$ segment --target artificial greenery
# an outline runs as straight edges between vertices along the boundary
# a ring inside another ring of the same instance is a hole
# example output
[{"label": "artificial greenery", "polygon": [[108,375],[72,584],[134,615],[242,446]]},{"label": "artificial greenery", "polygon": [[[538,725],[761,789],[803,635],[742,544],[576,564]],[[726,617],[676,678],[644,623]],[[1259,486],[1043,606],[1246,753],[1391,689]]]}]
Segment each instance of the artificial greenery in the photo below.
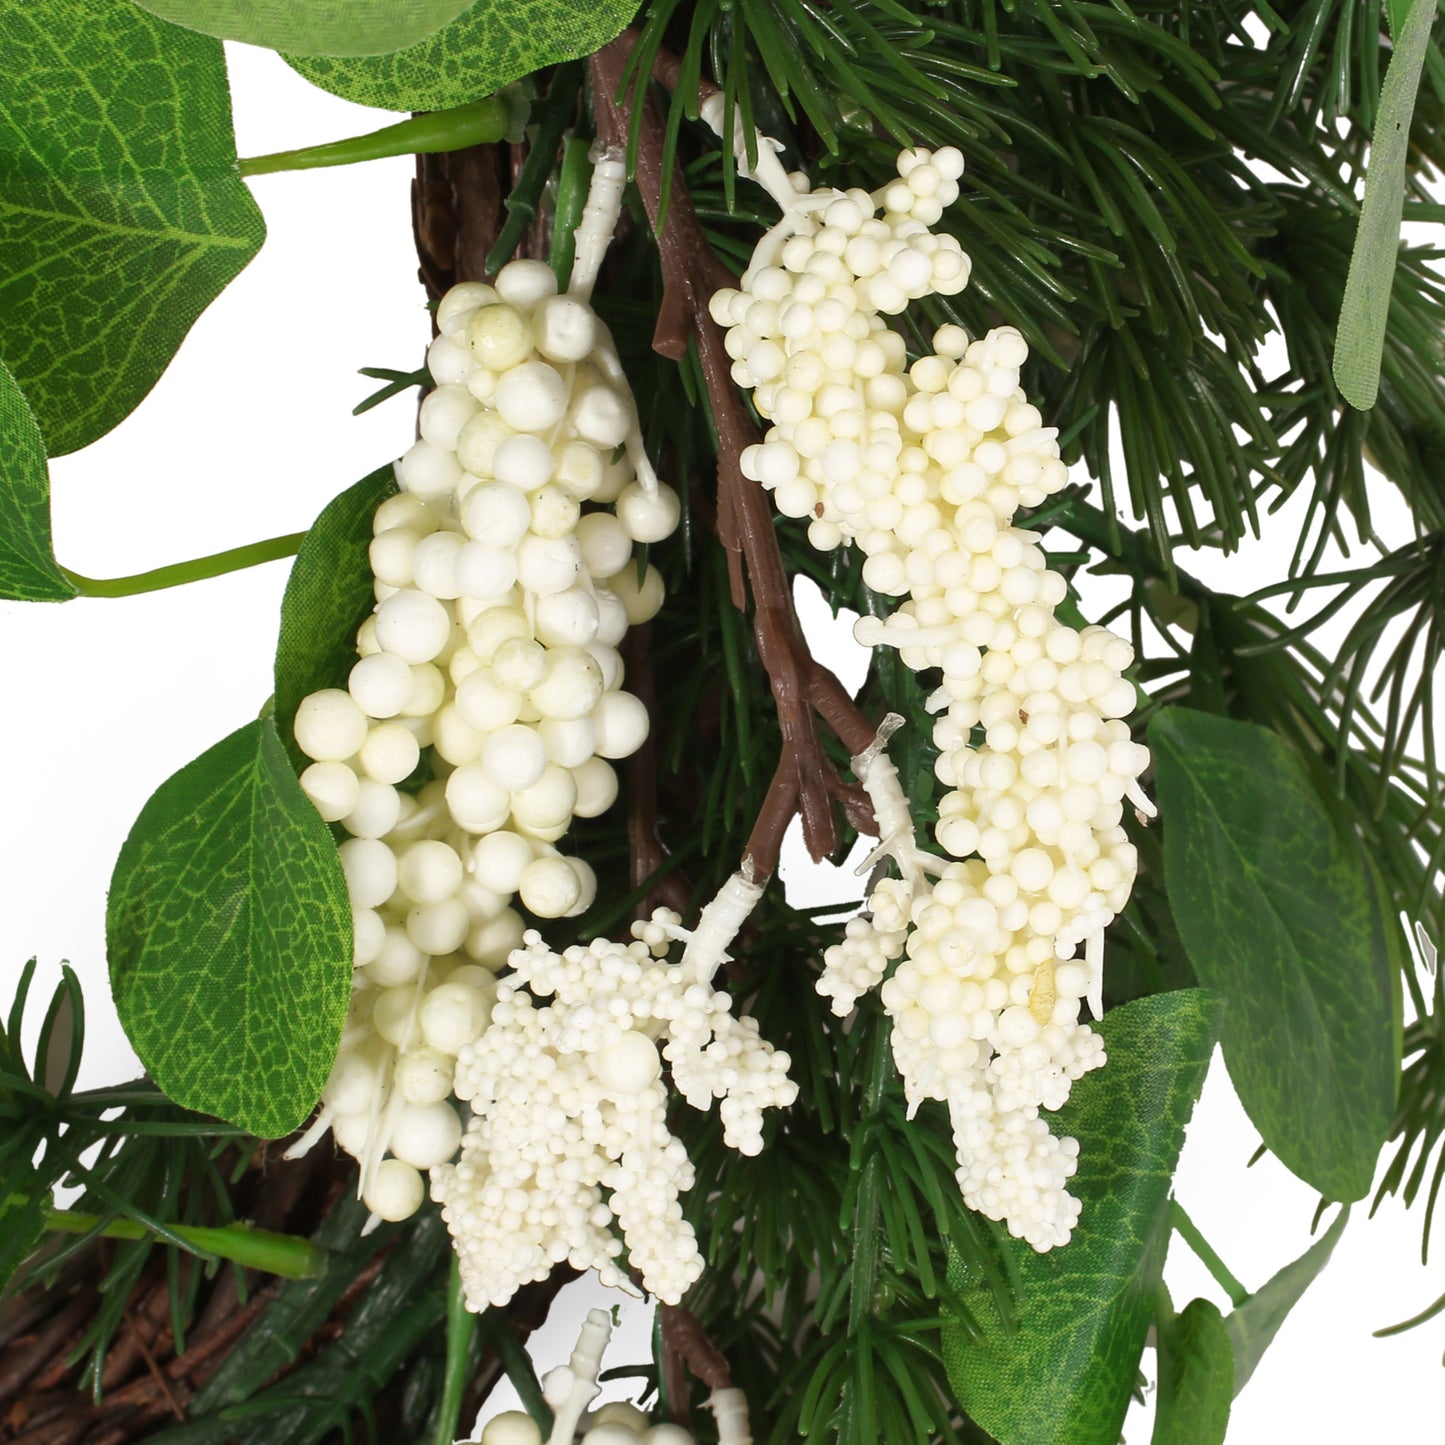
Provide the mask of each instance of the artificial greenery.
[{"label": "artificial greenery", "polygon": [[[1060,434],[1075,482],[1026,519],[1072,587],[1061,617],[1110,625],[1134,643],[1135,735],[1153,748],[1158,823],[1130,822],[1141,874],[1107,947],[1104,1070],[1083,1080],[1061,1118],[1079,1141],[1083,1221],[1072,1243],[1039,1256],[961,1203],[943,1110],[907,1106],[877,1004],[837,1019],[812,992],[840,912],[789,907],[775,882],[740,936],[723,987],[791,1062],[801,1093],[750,1160],[725,1147],[715,1116],[674,1110],[698,1179],[685,1202],[708,1265],[686,1304],[749,1398],[758,1440],[1111,1444],[1144,1364],[1159,1380],[1157,1445],[1225,1440],[1230,1403],[1334,1247],[1350,1211],[1251,1296],[1169,1197],[1178,1151],[1216,1040],[1263,1144],[1329,1203],[1363,1199],[1392,1140],[1376,1195],[1425,1196],[1425,1241],[1445,1171],[1445,992],[1414,965],[1445,932],[1445,819],[1432,699],[1445,625],[1445,291],[1433,242],[1398,241],[1399,222],[1445,218],[1428,184],[1445,159],[1445,73],[1433,0],[1101,4],[1077,0],[664,0],[582,7],[509,0],[381,6],[200,4],[200,0],[0,0],[0,596],[37,603],[165,588],[298,551],[279,622],[274,701],[161,785],[116,861],[106,933],[116,1007],[154,1083],[75,1093],[83,1001],[67,973],[29,1059],[20,1046],[30,966],[0,1037],[0,1281],[35,1320],[97,1260],[103,1272],[67,1378],[106,1408],[103,1365],[162,1249],[171,1349],[243,1308],[206,1381],[178,1373],[171,1417],[114,1409],[120,1439],[305,1442],[350,1438],[357,1421],[445,1445],[503,1371],[540,1418],[547,1412],[521,1345],[562,1277],[505,1310],[466,1314],[437,1211],[363,1237],[353,1177],[314,1197],[285,1232],[249,1230],[236,1217],[277,1163],[246,1136],[280,1137],[305,1122],[337,1053],[351,971],[351,932],[333,837],[301,793],[292,718],[309,692],[344,683],[371,599],[370,514],[393,487],[389,458],[360,483],[344,476],[312,530],[108,583],[67,571],[51,551],[45,462],[120,425],[168,365],[190,324],[263,243],[264,226],[242,176],[416,150],[470,194],[446,224],[474,231],[449,259],[422,256],[433,290],[528,253],[569,272],[593,140],[620,104],[638,180],[595,295],[637,399],[648,450],[683,499],[679,533],[647,553],[668,586],[665,607],[628,653],[629,685],[649,702],[654,732],[626,773],[624,803],[574,833],[600,884],[585,916],[547,927],[553,945],[612,934],[659,901],[693,912],[727,880],[799,742],[773,659],[779,608],[729,535],[719,460],[738,421],[677,314],[686,278],[654,232],[680,213],[735,271],[774,218],[735,160],[768,135],[817,183],[877,189],[902,145],[957,146],[968,158],[961,199],[941,220],[974,260],[970,288],[897,319],[913,354],[938,323],[1017,326],[1032,348],[1023,387]],[[347,142],[237,162],[217,34],[276,46],[314,84],[368,104],[437,113]],[[926,847],[935,779],[927,690],[888,648],[877,648],[857,709],[905,719],[890,751]],[[786,517],[768,532],[788,575],[812,579],[834,609],[884,615],[851,549],[821,555]],[[1190,549],[1229,553],[1255,535],[1278,546],[1277,580],[1242,598],[1198,581]],[[1235,1307],[1169,1300],[1160,1276],[1175,1233],[1208,1263]],[[710,1428],[662,1327],[653,1402],[707,1439]],[[809,836],[815,852],[847,852],[860,815],[830,805]],[[1415,535],[1387,545],[1371,513],[1383,485],[1407,504]],[[367,406],[432,379],[400,356]],[[854,747],[819,727],[817,760],[846,774]],[[1271,515],[1297,493],[1308,499],[1304,527],[1285,537]],[[622,84],[605,95],[586,56],[607,44]],[[726,99],[722,144],[698,119],[713,87]],[[1108,577],[1122,602],[1094,616],[1090,573]],[[1341,644],[1320,632],[1345,608],[1358,613]],[[52,1197],[63,1182],[83,1191],[68,1213]]]}]

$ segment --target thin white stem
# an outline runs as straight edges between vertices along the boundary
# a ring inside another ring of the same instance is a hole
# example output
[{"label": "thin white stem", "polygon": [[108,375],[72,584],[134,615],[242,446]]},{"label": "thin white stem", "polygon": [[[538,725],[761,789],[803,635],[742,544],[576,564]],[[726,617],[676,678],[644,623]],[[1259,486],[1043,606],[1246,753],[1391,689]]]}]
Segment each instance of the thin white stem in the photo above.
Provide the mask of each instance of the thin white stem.
[{"label": "thin white stem", "polygon": [[720,1388],[712,1391],[707,1406],[713,1411],[717,1424],[719,1445],[753,1445],[746,1399],[743,1391],[735,1388]]},{"label": "thin white stem", "polygon": [[726,950],[763,894],[763,886],[753,881],[750,867],[745,863],[743,869],[731,876],[714,899],[703,908],[697,925],[688,939],[679,966],[690,970],[699,982],[708,982],[728,956]]},{"label": "thin white stem", "polygon": [[554,1425],[546,1445],[572,1445],[580,1419],[591,1402],[601,1392],[597,1380],[603,1353],[610,1338],[612,1326],[609,1314],[601,1309],[591,1309],[588,1314],[569,1362],[570,1383],[567,1397],[559,1403],[554,1403]]},{"label": "thin white stem", "polygon": [[617,145],[593,157],[593,171],[581,220],[574,234],[575,244],[574,261],[567,294],[584,301],[589,299],[603,260],[621,215],[626,175],[625,150]]},{"label": "thin white stem", "polygon": [[297,1159],[308,1153],[330,1128],[336,1113],[328,1106],[323,1106],[310,1128],[285,1151],[282,1157],[287,1160]]}]

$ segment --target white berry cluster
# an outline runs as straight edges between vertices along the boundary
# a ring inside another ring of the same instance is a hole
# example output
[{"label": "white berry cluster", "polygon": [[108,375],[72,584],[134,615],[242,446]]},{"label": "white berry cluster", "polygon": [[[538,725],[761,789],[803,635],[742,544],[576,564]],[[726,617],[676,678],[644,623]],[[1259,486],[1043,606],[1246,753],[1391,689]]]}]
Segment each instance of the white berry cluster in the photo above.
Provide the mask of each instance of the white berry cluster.
[{"label": "white berry cluster", "polygon": [[[326,1095],[338,1143],[363,1158],[363,1195],[381,1218],[401,1218],[420,1202],[420,1163],[402,1150],[410,1108],[449,1112],[451,1057],[486,1025],[490,993],[477,976],[503,967],[526,927],[513,899],[539,918],[574,916],[589,906],[596,891],[591,867],[556,847],[575,817],[596,817],[614,802],[619,784],[611,762],[632,755],[648,734],[647,709],[623,687],[622,641],[628,626],[650,619],[662,603],[662,583],[655,569],[638,570],[633,546],[666,538],[680,515],[677,494],[656,480],[643,452],[632,399],[609,336],[582,295],[559,294],[551,267],[524,259],[502,268],[494,285],[461,283],[441,299],[428,365],[436,386],[421,404],[419,441],[395,465],[401,491],[377,508],[370,552],[377,607],[360,628],[349,684],[306,697],[294,721],[296,744],[313,761],[300,780],[322,817],[352,835],[339,848],[354,914],[358,1027],[349,1032]],[[426,752],[432,778],[414,796],[401,789]],[[406,1050],[430,1050],[414,1081]],[[428,1023],[449,1006],[455,1017]],[[378,1165],[388,1146],[398,1159]]]},{"label": "white berry cluster", "polygon": [[[700,1111],[719,1099],[725,1142],[748,1155],[762,1150],[762,1110],[792,1104],[798,1091],[786,1074],[790,1059],[763,1040],[753,1019],[732,1017],[729,996],[708,983],[723,951],[708,944],[707,916],[692,935],[679,928],[678,915],[661,910],[633,927],[634,941],[625,945],[601,938],[554,954],[533,930],[511,958],[513,972],[499,983],[487,1031],[460,1051],[454,1090],[472,1109],[457,1163],[433,1170],[432,1186],[454,1238],[468,1300],[474,1310],[506,1303],[521,1284],[546,1277],[557,1263],[596,1270],[605,1284],[626,1285],[626,1275],[616,1262],[623,1249],[649,1292],[674,1305],[703,1270],[695,1237],[678,1201],[695,1177],[685,1149],[666,1129],[668,1095],[661,1078],[664,1059],[678,1093]],[[679,938],[689,942],[679,963],[666,961],[671,944]]]},{"label": "white berry cluster", "polygon": [[809,518],[809,540],[824,550],[856,542],[870,589],[906,599],[888,619],[862,618],[855,633],[864,645],[892,645],[913,669],[941,669],[942,683],[930,701],[943,795],[935,838],[952,862],[920,857],[895,774],[876,750],[854,761],[879,810],[883,844],[903,875],[875,886],[870,910],[827,955],[820,989],[842,1015],[903,956],[881,995],[893,1022],[893,1049],[912,1104],[928,1096],[949,1103],[965,1200],[1041,1250],[1066,1242],[1080,1209],[1064,1188],[1076,1165],[1077,1143],[1051,1137],[1038,1111],[1060,1107],[1073,1080],[1105,1061],[1099,1037],[1078,1022],[1081,998],[1101,1013],[1102,931],[1126,902],[1137,867],[1121,823],[1124,803],[1153,812],[1136,783],[1149,752],[1130,740],[1132,648],[1100,627],[1077,632],[1052,615],[1067,593],[1065,578],[1049,571],[1036,535],[1011,524],[1018,506],[1037,506],[1066,482],[1055,435],[1018,385],[1028,346],[1012,327],[972,339],[956,324],[938,329],[931,353],[908,364],[903,339],[883,318],[931,291],[947,295],[965,285],[969,265],[951,238],[926,231],[956,194],[963,157],[951,150],[903,152],[896,179],[878,192],[794,191],[737,290],[718,291],[710,309],[727,334],[734,375],[771,425],[763,442],[742,454],[743,472],[771,490],[782,513]]}]

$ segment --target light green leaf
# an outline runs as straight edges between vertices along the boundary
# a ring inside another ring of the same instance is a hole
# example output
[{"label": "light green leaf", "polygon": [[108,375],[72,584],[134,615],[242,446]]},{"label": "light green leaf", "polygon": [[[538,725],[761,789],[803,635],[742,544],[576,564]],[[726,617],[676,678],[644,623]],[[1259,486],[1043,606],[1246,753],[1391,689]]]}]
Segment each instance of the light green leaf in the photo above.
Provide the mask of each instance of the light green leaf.
[{"label": "light green leaf", "polygon": [[175,1103],[220,1117],[262,1137],[280,1137],[298,1126],[315,1103],[334,1059],[350,992],[353,944],[351,911],[334,841],[295,778],[273,722],[266,716],[237,730],[169,778],[147,802],[120,851],[107,902],[107,941],[112,989],[122,1024],[147,1070]]},{"label": "light green leaf", "polygon": [[223,52],[219,42],[164,23],[124,0],[0,0],[0,52],[6,59],[0,95],[0,351],[33,408],[50,456],[75,450],[108,431],[133,409],[159,377],[197,316],[254,255],[265,234],[261,217],[237,171]]},{"label": "light green leaf", "polygon": [[0,597],[22,600],[68,600],[78,593],[55,562],[51,541],[48,467],[39,429],[25,398],[9,369],[0,361]]},{"label": "light green leaf", "polygon": [[1409,137],[1414,108],[1438,0],[1414,0],[1402,29],[1398,22],[1399,4],[1391,6],[1392,28],[1397,39],[1381,91],[1361,211],[1340,312],[1332,371],[1343,399],[1361,411],[1371,408],[1376,400],[1404,203]]},{"label": "light green leaf", "polygon": [[1157,1325],[1158,1391],[1152,1445],[1220,1445],[1224,1442],[1234,1390],[1233,1352],[1229,1333],[1218,1308],[1212,1302],[1196,1298],[1178,1315]]},{"label": "light green leaf", "polygon": [[1070,1101],[1049,1123],[1053,1133],[1079,1139],[1079,1165],[1069,1190],[1082,1202],[1082,1217],[1069,1244],[1042,1255],[1013,1240],[1008,1244],[1017,1272],[1017,1328],[1011,1332],[1001,1323],[986,1285],[958,1265],[949,1282],[964,1291],[983,1330],[981,1339],[948,1322],[943,1328],[944,1360],[958,1401],[975,1421],[1004,1445],[1117,1445],[1154,1306],[1169,1235],[1168,1194],[1185,1127],[1203,1084],[1216,1033],[1218,1000],[1204,989],[1149,996],[1111,1011],[1097,1028],[1107,1044],[1108,1063],[1075,1084]]},{"label": "light green leaf", "polygon": [[1200,982],[1225,998],[1222,1049],[1236,1091],[1267,1146],[1289,1169],[1333,1200],[1359,1199],[1371,1186],[1375,1161],[1392,1121],[1400,1057],[1394,1015],[1397,1002],[1385,922],[1355,842],[1341,835],[1300,760],[1276,734],[1250,724],[1181,709],[1165,709],[1150,724],[1150,741],[1155,753],[1168,893],[1183,942]]},{"label": "light green leaf", "polygon": [[1348,1207],[1342,1210],[1326,1232],[1304,1254],[1281,1270],[1224,1321],[1232,1345],[1234,1362],[1234,1393],[1236,1397],[1248,1381],[1287,1316],[1328,1262],[1348,1220],[1350,1211]]},{"label": "light green leaf", "polygon": [[134,0],[145,9],[170,22],[208,35],[305,55],[340,56],[374,56],[416,45],[465,9],[470,0]]},{"label": "light green leaf", "polygon": [[356,632],[374,606],[373,580],[367,551],[373,534],[372,519],[379,503],[397,490],[390,464],[368,475],[328,503],[304,538],[290,573],[282,604],[279,636],[274,666],[274,709],[281,736],[298,770],[310,763],[294,745],[293,722],[301,701],[321,688],[344,686],[356,658]]},{"label": "light green leaf", "polygon": [[479,98],[539,68],[592,53],[617,36],[636,14],[636,0],[595,0],[582,6],[567,0],[478,0],[463,14],[419,44],[393,54],[359,59],[285,58],[315,85],[354,102],[394,110],[431,110],[454,106]]}]

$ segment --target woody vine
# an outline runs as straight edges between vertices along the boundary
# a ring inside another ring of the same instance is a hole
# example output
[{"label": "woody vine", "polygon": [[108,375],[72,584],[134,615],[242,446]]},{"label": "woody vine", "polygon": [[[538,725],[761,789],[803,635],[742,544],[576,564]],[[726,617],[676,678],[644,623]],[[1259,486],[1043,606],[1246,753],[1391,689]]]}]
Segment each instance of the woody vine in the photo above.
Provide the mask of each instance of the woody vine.
[{"label": "woody vine", "polygon": [[[504,2],[277,6],[261,19],[217,0],[0,3],[13,72],[0,99],[4,595],[38,603],[188,584],[294,552],[269,704],[159,787],[118,856],[106,916],[112,994],[148,1077],[128,1089],[75,1090],[85,1009],[72,974],[49,1003],[37,1053],[20,1046],[33,965],[21,971],[0,1059],[4,1439],[330,1440],[367,1414],[374,1430],[449,1443],[483,1415],[482,1445],[885,1440],[1114,1441],[1145,1360],[1159,1382],[1155,1441],[1226,1439],[1231,1401],[1364,1196],[1438,1192],[1439,995],[1442,829],[1432,690],[1438,651],[1442,287],[1426,248],[1397,244],[1400,219],[1439,220],[1428,191],[1445,80],[1426,5],[1121,8],[760,1],[514,14]],[[197,314],[262,243],[245,175],[416,152],[417,249],[435,332],[422,367],[381,372],[375,402],[418,388],[418,442],[339,492],[308,531],[129,579],[89,580],[61,567],[50,546],[45,458],[86,445],[138,405]],[[1276,1278],[1246,1291],[1171,1197],[1171,1176],[1216,1042],[1263,1145],[1339,1212]],[[323,89],[417,116],[354,141],[237,161],[219,36],[269,44]],[[561,1283],[587,1270],[660,1306],[641,1405],[592,1408],[610,1321],[594,1311],[569,1362],[539,1380],[521,1347]],[[1239,599],[1190,576],[1189,548],[1230,549],[1301,489],[1310,515],[1277,584]],[[794,818],[815,860],[872,838],[857,916],[833,922],[789,906],[773,875]],[[855,698],[810,648],[791,599],[799,575],[854,612],[871,671]],[[1161,1276],[1172,1235],[1200,1255],[1234,1305],[1170,1301]],[[1371,528],[1366,454],[1411,505],[1417,538],[1389,553]],[[1126,578],[1125,602],[1096,618],[1078,585],[1091,568]],[[106,365],[76,364],[95,296],[127,325],[85,340]],[[486,1395],[505,1373],[528,1408],[487,1418]],[[1331,656],[1314,631],[1366,600]],[[1289,369],[1266,377],[1257,353],[1279,331]]]}]

